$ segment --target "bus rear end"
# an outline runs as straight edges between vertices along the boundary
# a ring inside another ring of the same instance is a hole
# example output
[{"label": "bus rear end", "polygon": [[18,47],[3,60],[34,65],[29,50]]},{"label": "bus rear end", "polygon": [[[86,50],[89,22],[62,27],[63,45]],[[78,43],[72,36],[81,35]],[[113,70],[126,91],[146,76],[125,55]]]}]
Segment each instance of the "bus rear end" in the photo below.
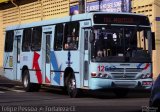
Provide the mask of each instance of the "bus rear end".
[{"label": "bus rear end", "polygon": [[11,31],[6,31],[5,38],[4,54],[3,64],[4,72],[4,76],[7,78],[12,80],[16,78],[15,77],[13,74],[13,47],[14,35],[14,31],[13,30]]}]

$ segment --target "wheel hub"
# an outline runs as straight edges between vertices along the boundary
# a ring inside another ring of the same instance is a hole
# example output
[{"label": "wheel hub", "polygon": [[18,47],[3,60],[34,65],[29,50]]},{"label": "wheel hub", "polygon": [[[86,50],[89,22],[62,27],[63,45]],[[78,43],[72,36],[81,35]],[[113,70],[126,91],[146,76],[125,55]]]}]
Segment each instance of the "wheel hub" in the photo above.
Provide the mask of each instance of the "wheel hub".
[{"label": "wheel hub", "polygon": [[24,86],[27,87],[28,85],[28,79],[25,75],[24,80]]},{"label": "wheel hub", "polygon": [[69,85],[70,90],[73,91],[76,87],[75,79],[71,79]]}]

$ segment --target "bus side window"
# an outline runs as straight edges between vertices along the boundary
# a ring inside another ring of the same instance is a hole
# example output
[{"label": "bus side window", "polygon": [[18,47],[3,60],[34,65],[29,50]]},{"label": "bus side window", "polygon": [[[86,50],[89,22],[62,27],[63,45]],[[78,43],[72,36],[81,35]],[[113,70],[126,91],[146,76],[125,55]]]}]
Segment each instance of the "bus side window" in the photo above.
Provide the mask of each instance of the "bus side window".
[{"label": "bus side window", "polygon": [[63,36],[63,24],[57,24],[55,28],[55,32],[54,45],[54,50],[58,50],[56,51],[61,50],[62,50],[62,46]]},{"label": "bus side window", "polygon": [[33,28],[32,32],[32,36],[31,47],[32,51],[40,51],[41,47],[42,31],[42,27],[37,27]]},{"label": "bus side window", "polygon": [[64,41],[63,46],[64,44],[64,49],[75,50],[79,49],[78,48],[79,38],[79,25],[80,27],[79,22],[69,22],[71,23],[66,23],[65,26],[65,30]]},{"label": "bus side window", "polygon": [[5,45],[5,52],[12,52],[13,48],[13,44],[14,36],[14,32],[12,31],[8,31],[6,32]]},{"label": "bus side window", "polygon": [[23,36],[22,47],[22,51],[25,52],[30,51],[31,35],[32,29],[30,28],[26,29],[24,29],[23,32]]}]

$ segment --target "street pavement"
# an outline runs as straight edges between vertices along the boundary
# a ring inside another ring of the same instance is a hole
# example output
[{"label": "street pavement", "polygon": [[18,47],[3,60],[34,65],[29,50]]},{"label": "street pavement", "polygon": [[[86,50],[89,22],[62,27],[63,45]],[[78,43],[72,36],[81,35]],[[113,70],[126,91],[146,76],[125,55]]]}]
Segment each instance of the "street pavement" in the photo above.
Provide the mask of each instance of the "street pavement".
[{"label": "street pavement", "polygon": [[66,111],[83,112],[143,112],[142,108],[147,108],[148,106],[150,93],[145,92],[141,91],[131,91],[127,97],[123,98],[118,98],[111,92],[113,91],[99,92],[95,92],[85,91],[84,95],[83,95],[79,98],[70,98],[69,96],[59,89],[56,89],[48,87],[42,87],[39,92],[25,92],[21,84],[9,80],[1,76],[3,74],[3,70],[1,68],[0,71],[0,112],[34,112],[32,111],[39,112],[62,112]]}]

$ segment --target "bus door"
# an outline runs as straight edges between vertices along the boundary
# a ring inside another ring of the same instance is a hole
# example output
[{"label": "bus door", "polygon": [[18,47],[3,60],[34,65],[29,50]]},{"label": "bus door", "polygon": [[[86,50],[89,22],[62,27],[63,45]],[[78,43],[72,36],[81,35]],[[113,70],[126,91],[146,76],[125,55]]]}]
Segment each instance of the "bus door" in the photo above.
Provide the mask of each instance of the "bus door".
[{"label": "bus door", "polygon": [[82,41],[83,45],[82,43],[83,46],[81,47],[82,49],[82,53],[83,51],[82,57],[81,57],[83,61],[80,61],[83,63],[81,64],[85,66],[81,66],[82,68],[81,69],[83,72],[83,85],[84,87],[88,87],[89,83],[89,57],[88,46],[88,42],[90,34],[90,29],[84,29],[83,32],[83,37],[84,37]]},{"label": "bus door", "polygon": [[16,80],[20,80],[21,79],[20,64],[20,59],[21,45],[22,32],[24,31],[20,30],[17,30],[13,33],[16,34],[14,36],[13,51],[13,71],[14,79]]},{"label": "bus door", "polygon": [[51,43],[52,32],[48,32],[44,33],[45,37],[44,35],[44,41],[45,45],[44,43],[45,51],[45,83],[51,83],[51,71],[50,73],[51,68],[50,61],[50,57]]}]

